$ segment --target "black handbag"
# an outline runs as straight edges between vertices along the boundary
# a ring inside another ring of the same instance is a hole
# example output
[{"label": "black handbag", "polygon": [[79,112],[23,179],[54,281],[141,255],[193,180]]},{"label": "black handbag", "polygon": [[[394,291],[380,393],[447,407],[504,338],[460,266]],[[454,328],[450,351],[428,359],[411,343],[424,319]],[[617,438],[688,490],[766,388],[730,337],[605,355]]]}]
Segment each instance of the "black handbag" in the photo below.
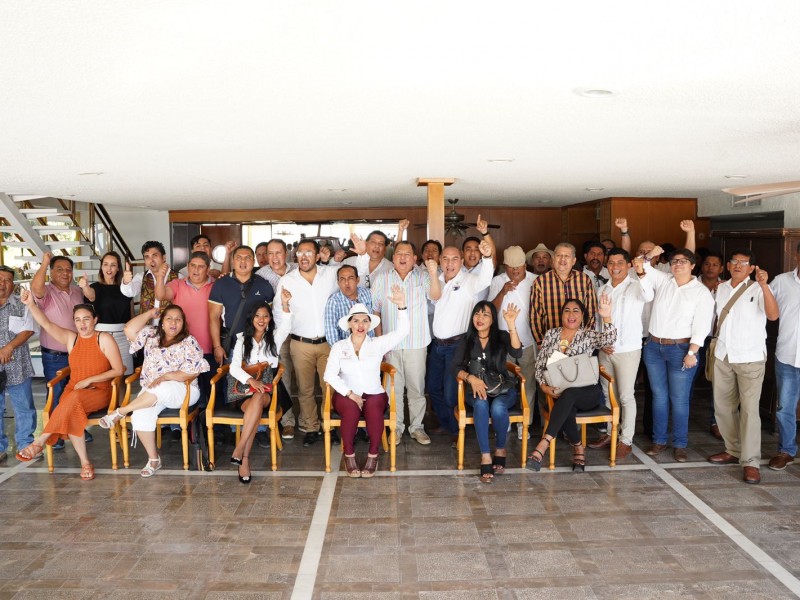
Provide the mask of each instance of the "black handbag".
[{"label": "black handbag", "polygon": [[470,361],[469,367],[468,371],[482,380],[486,386],[486,392],[488,397],[496,397],[506,393],[516,386],[517,382],[516,376],[505,375],[493,370],[487,370],[482,360],[477,358]]}]

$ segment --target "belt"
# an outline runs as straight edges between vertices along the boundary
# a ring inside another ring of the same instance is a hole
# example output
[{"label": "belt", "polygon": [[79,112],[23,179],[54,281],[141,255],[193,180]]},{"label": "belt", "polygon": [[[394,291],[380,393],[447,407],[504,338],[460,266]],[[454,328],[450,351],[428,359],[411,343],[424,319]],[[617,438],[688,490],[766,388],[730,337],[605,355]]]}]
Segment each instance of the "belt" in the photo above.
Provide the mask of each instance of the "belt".
[{"label": "belt", "polygon": [[113,324],[105,324],[99,323],[95,326],[95,330],[101,332],[123,332],[125,323]]},{"label": "belt", "polygon": [[690,338],[673,339],[669,339],[661,338],[651,335],[649,339],[659,344],[666,345],[675,345],[688,343],[690,342]]},{"label": "belt", "polygon": [[442,339],[434,337],[434,342],[440,345],[448,346],[456,344],[462,339],[464,338],[466,334],[461,334],[448,338]]},{"label": "belt", "polygon": [[326,337],[311,338],[307,338],[303,337],[293,334],[290,335],[292,340],[315,345],[320,344],[326,343],[327,341]]},{"label": "belt", "polygon": [[57,351],[53,350],[43,347],[41,347],[41,351],[42,353],[56,356],[68,356],[68,352],[62,351]]}]

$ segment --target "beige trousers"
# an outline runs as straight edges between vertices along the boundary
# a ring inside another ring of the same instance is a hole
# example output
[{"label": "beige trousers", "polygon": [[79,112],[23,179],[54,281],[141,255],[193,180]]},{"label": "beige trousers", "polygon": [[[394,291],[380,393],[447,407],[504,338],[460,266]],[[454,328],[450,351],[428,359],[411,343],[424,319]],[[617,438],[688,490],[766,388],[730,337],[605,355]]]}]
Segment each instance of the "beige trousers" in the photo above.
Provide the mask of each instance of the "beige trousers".
[{"label": "beige trousers", "polygon": [[713,389],[715,417],[721,434],[724,440],[726,452],[739,458],[741,465],[759,468],[761,455],[761,424],[759,411],[760,397],[765,371],[765,361],[730,364],[727,357],[723,360],[716,359],[714,367]]},{"label": "beige trousers", "polygon": [[[599,363],[614,379],[616,397],[620,405],[621,419],[619,434],[619,441],[631,446],[635,430],[637,411],[634,389],[641,356],[641,349],[633,351],[608,355],[601,350],[598,355]],[[601,377],[601,382],[606,400],[606,405],[610,408],[608,388],[609,383],[606,379]]]},{"label": "beige trousers", "polygon": [[300,408],[299,430],[306,432],[316,432],[320,430],[319,412],[315,394],[315,375],[319,377],[320,385],[324,388],[324,374],[330,349],[328,343],[314,344],[291,340],[290,352],[298,384],[298,396]]},{"label": "beige trousers", "polygon": [[299,405],[294,402],[294,391],[292,386],[293,366],[290,350],[292,340],[287,337],[279,351],[280,357],[280,361],[284,368],[284,373],[281,380],[293,402],[293,409],[286,411],[281,419],[281,423],[284,427],[289,426],[296,426],[295,411],[299,412]]},{"label": "beige trousers", "polygon": [[515,360],[509,356],[508,360],[515,362],[519,365],[522,373],[526,380],[525,388],[527,398],[530,408],[528,423],[530,425],[534,412],[533,408],[537,398],[537,383],[535,377],[535,365],[537,353],[537,347],[535,343],[524,349],[521,357]]},{"label": "beige trousers", "polygon": [[405,431],[404,416],[404,392],[407,392],[410,422],[408,428],[410,432],[424,430],[423,421],[427,405],[427,401],[424,394],[427,354],[427,347],[417,349],[410,349],[394,350],[389,354],[388,362],[398,370],[395,376],[395,398],[397,414],[396,435],[400,436]]}]

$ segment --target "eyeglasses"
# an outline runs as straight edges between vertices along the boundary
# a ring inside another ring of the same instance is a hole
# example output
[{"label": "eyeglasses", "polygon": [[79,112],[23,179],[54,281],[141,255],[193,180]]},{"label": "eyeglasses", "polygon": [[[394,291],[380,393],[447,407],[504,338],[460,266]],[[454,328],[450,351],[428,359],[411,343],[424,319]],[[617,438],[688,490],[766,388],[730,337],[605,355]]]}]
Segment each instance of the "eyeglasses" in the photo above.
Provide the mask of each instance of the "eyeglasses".
[{"label": "eyeglasses", "polygon": [[296,252],[296,258],[306,257],[310,258],[314,256],[316,252],[312,251],[300,251]]},{"label": "eyeglasses", "polygon": [[690,263],[690,260],[685,258],[681,258],[677,259],[673,259],[669,262],[671,266],[680,265],[685,265]]},{"label": "eyeglasses", "polygon": [[749,260],[730,259],[730,264],[734,266],[740,265],[743,266],[749,266],[750,264]]}]

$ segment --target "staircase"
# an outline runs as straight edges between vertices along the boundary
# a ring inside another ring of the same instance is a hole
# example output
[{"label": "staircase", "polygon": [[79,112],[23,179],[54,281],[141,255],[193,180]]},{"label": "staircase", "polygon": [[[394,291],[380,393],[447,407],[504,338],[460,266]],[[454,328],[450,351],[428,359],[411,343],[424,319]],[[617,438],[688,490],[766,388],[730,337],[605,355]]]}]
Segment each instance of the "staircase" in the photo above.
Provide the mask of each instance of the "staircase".
[{"label": "staircase", "polygon": [[123,260],[132,260],[133,256],[102,205],[48,197],[25,195],[11,195],[0,192],[0,232],[3,238],[2,245],[6,248],[23,248],[22,255],[12,262],[4,252],[4,262],[22,271],[24,277],[37,269],[45,252],[67,256],[84,271],[94,271],[99,269],[101,254],[114,249],[120,254]]}]

